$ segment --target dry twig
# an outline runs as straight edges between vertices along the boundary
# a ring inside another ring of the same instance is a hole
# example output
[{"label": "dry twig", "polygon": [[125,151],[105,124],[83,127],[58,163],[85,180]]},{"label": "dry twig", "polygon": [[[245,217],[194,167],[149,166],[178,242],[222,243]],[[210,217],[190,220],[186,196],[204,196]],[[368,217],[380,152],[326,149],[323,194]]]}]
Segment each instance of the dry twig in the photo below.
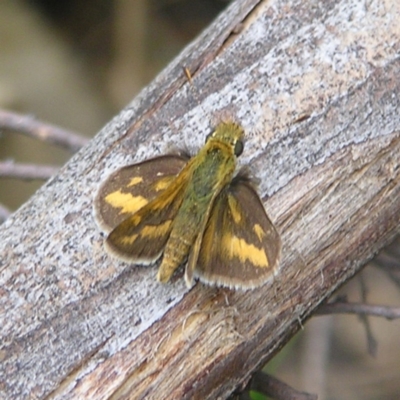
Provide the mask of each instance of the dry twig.
[{"label": "dry twig", "polygon": [[1,204],[0,205],[0,224],[6,220],[11,213],[11,212],[8,208]]},{"label": "dry twig", "polygon": [[90,140],[74,132],[60,128],[56,126],[38,121],[33,116],[27,115],[23,115],[4,110],[0,110],[0,129],[6,129],[24,134],[30,137],[44,141],[64,148],[70,151],[75,152],[87,143]]},{"label": "dry twig", "polygon": [[270,375],[264,373],[260,371],[255,373],[252,379],[250,384],[251,390],[254,390],[264,394],[276,400],[316,400],[318,395],[298,391],[294,389],[285,383],[274,377]]},{"label": "dry twig", "polygon": [[59,168],[55,166],[51,166],[30,164],[25,164],[15,163],[11,161],[7,161],[5,162],[0,162],[0,177],[7,178],[14,178],[26,180],[47,180],[58,172]]},{"label": "dry twig", "polygon": [[378,267],[384,271],[390,278],[400,289],[400,236],[393,243],[388,246],[382,251],[372,260],[372,264]]},{"label": "dry twig", "polygon": [[315,315],[340,314],[350,314],[365,315],[381,317],[391,320],[395,319],[400,318],[400,307],[393,307],[376,305],[372,305],[361,303],[351,303],[340,300],[341,301],[335,301],[322,305],[315,313]]}]

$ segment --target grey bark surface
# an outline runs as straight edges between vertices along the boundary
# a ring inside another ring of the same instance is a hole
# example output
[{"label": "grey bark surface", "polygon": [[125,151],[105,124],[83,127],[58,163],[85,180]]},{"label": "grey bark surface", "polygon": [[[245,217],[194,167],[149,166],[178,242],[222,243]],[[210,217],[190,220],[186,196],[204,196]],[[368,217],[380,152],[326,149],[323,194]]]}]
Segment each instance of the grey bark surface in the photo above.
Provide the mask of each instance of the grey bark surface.
[{"label": "grey bark surface", "polygon": [[[397,0],[371,1],[235,1],[198,40],[191,44],[144,91],[77,154],[22,207],[0,227],[0,398],[99,399],[184,399],[225,398],[286,343],[313,311],[399,232],[400,196],[400,5]],[[248,135],[241,164],[250,166],[260,180],[259,191],[268,213],[282,236],[283,247],[280,274],[260,289],[244,292],[198,285],[188,291],[180,275],[167,285],[156,283],[157,267],[132,266],[109,258],[103,250],[103,238],[92,217],[92,204],[98,185],[116,168],[170,151],[173,146],[186,147],[195,152],[217,121],[232,119],[242,124]],[[183,73],[183,67],[189,68],[193,77],[193,88]]]}]

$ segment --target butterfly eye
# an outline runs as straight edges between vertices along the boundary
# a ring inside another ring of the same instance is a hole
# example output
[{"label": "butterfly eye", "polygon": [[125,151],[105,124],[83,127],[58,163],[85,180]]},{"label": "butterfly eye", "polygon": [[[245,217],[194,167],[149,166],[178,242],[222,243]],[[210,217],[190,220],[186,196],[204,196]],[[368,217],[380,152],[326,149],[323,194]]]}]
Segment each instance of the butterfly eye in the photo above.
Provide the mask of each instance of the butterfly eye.
[{"label": "butterfly eye", "polygon": [[206,136],[205,143],[207,143],[209,139],[213,136],[213,132],[210,133]]},{"label": "butterfly eye", "polygon": [[238,158],[242,153],[244,148],[244,144],[242,140],[238,140],[235,142],[234,153]]}]

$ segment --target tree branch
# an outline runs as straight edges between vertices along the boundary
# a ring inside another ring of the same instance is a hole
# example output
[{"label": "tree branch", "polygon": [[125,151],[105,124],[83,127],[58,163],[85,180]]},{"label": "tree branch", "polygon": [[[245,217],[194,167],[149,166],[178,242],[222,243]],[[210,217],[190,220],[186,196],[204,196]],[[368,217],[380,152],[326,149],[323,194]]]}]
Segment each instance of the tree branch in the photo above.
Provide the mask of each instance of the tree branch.
[{"label": "tree branch", "polygon": [[[267,1],[244,0],[235,2],[148,87],[22,207],[0,227],[0,356],[0,389],[4,398],[46,398],[121,398],[210,399],[227,397],[286,343],[315,309],[399,233],[400,196],[400,33],[395,15],[400,15],[400,2],[391,0],[385,2],[388,12],[377,2],[369,2],[367,8],[352,0],[330,1]],[[240,163],[249,164],[260,181],[259,191],[268,212],[281,235],[283,246],[280,273],[263,287],[245,293],[198,284],[189,291],[179,275],[166,286],[155,281],[157,267],[132,266],[109,258],[103,248],[103,237],[93,220],[92,205],[98,185],[115,169],[168,151],[173,142],[199,148],[216,122],[229,118],[239,121],[246,131],[246,147]],[[194,101],[191,86],[181,68],[189,68],[199,101]]]}]

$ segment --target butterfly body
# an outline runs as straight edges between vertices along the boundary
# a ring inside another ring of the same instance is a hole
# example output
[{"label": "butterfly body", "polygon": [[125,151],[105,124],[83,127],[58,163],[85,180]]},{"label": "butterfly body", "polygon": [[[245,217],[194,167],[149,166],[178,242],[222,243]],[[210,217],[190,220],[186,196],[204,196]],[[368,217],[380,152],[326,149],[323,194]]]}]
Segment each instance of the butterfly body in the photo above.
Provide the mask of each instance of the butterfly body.
[{"label": "butterfly body", "polygon": [[231,145],[223,142],[209,140],[206,145],[198,155],[188,166],[187,170],[180,173],[190,177],[183,198],[181,205],[174,221],[170,236],[165,248],[162,262],[159,268],[157,277],[160,282],[167,282],[177,267],[182,264],[187,257],[200,231],[207,219],[210,210],[217,195],[219,194],[223,187],[231,181],[236,165],[236,158]]},{"label": "butterfly body", "polygon": [[259,286],[276,272],[280,250],[279,236],[266,214],[261,201],[249,182],[234,178],[236,159],[242,152],[244,131],[239,125],[232,123],[221,123],[207,139],[206,143],[199,153],[188,161],[180,156],[165,156],[123,168],[114,173],[100,189],[95,204],[95,217],[103,229],[111,231],[105,243],[107,251],[117,257],[131,262],[145,264],[154,262],[163,254],[157,277],[160,282],[167,282],[179,266],[188,258],[185,277],[189,286],[196,276],[205,282],[232,287],[249,288]]}]

